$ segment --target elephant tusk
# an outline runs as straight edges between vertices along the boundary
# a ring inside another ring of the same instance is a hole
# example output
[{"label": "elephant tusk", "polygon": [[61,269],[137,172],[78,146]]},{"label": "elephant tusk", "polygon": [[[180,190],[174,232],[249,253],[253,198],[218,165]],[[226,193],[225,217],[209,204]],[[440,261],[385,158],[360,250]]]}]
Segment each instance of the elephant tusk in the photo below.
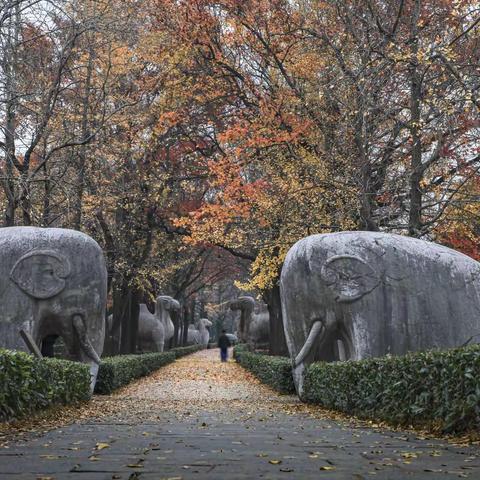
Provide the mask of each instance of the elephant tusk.
[{"label": "elephant tusk", "polygon": [[294,368],[301,364],[310,352],[315,341],[319,334],[324,328],[324,321],[318,320],[313,323],[310,332],[301,350],[296,357],[294,361]]},{"label": "elephant tusk", "polygon": [[100,364],[101,360],[87,337],[87,333],[85,325],[82,317],[79,313],[73,316],[73,326],[78,336],[81,347],[85,354],[89,356],[96,364]]}]

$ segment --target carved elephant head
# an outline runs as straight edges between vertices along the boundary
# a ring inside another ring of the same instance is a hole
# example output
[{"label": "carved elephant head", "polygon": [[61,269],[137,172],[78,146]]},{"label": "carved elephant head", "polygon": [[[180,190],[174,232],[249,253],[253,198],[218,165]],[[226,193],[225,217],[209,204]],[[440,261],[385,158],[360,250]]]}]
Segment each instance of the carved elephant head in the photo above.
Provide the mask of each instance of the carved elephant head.
[{"label": "carved elephant head", "polygon": [[0,312],[0,347],[19,349],[26,348],[18,332],[25,329],[45,356],[52,355],[55,339],[61,338],[65,346],[63,354],[66,358],[91,364],[92,390],[95,381],[104,341],[105,323],[104,318],[106,299],[106,269],[102,250],[94,240],[83,233],[67,229],[26,227],[7,227],[0,230],[0,293],[2,305]]},{"label": "carved elephant head", "polygon": [[253,312],[255,307],[255,300],[253,297],[249,296],[241,296],[234,300],[230,301],[229,304],[229,308],[232,310],[242,310],[248,312]]},{"label": "carved elephant head", "polygon": [[318,360],[331,361],[368,358],[391,354],[401,355],[411,351],[460,346],[480,329],[480,264],[464,255],[434,243],[397,235],[374,232],[339,232],[308,237],[296,243],[287,254],[282,271],[280,284],[284,330],[293,366],[293,372],[297,390],[301,394],[303,386],[303,371],[306,363]]},{"label": "carved elephant head", "polygon": [[47,250],[33,250],[20,258],[13,267],[10,273],[10,277],[24,293],[36,299],[47,299],[53,297],[61,292],[65,288],[66,278],[71,274],[71,268],[69,260],[64,256],[55,251]]},{"label": "carved elephant head", "polygon": [[289,252],[282,271],[281,279],[282,305],[285,333],[294,368],[294,377],[298,390],[302,390],[304,364],[316,360],[344,360],[355,356],[355,347],[352,341],[352,334],[349,322],[349,312],[370,295],[380,285],[381,275],[374,265],[360,255],[341,253],[326,248],[308,249],[300,242]]}]

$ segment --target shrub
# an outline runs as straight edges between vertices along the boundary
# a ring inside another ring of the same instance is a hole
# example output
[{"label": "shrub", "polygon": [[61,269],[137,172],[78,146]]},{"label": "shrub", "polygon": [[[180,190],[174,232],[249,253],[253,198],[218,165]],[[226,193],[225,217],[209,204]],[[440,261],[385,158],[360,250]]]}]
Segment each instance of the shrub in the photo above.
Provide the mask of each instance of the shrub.
[{"label": "shrub", "polygon": [[292,367],[290,359],[285,357],[263,355],[250,352],[247,346],[241,344],[234,347],[234,357],[238,363],[251,372],[263,382],[281,393],[289,394],[295,392],[295,389],[292,376]]},{"label": "shrub", "polygon": [[0,421],[9,420],[21,417],[36,410],[46,408],[55,404],[69,404],[87,400],[90,396],[90,379],[89,366],[81,363],[49,358],[39,359],[25,352],[0,349]]},{"label": "shrub", "polygon": [[366,360],[330,363],[319,362],[307,367],[304,389],[304,400],[361,417],[387,421],[394,424],[441,427],[444,431],[458,431],[480,428],[480,344],[467,347],[442,351],[437,350],[410,354],[403,356],[390,356]]},{"label": "shrub", "polygon": [[176,357],[175,352],[171,351],[160,352],[140,354],[122,355],[102,358],[95,387],[95,393],[102,394],[109,394],[116,389],[129,383],[134,379],[142,377],[163,366],[174,361]]},{"label": "shrub", "polygon": [[193,346],[181,347],[163,352],[157,352],[141,354],[123,355],[102,358],[95,387],[95,393],[102,394],[109,394],[116,389],[129,383],[133,380],[149,374],[163,366],[172,362],[176,359],[203,349],[201,345],[191,345]]},{"label": "shrub", "polygon": [[192,346],[178,347],[171,350],[170,351],[174,352],[176,356],[176,358],[180,358],[186,355],[188,355],[204,349],[204,348],[206,348],[201,345],[190,345]]}]

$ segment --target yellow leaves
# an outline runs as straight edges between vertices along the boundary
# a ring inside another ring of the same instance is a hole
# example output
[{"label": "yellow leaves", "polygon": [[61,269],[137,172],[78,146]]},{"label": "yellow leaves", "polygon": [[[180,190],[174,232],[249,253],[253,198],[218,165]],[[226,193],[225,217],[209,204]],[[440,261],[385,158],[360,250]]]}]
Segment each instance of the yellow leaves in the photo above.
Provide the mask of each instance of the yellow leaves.
[{"label": "yellow leaves", "polygon": [[321,466],[319,469],[323,471],[332,471],[336,469],[336,467],[334,466]]},{"label": "yellow leaves", "polygon": [[110,447],[110,444],[102,442],[98,442],[95,447],[95,450],[102,450]]},{"label": "yellow leaves", "polygon": [[262,249],[257,256],[251,266],[251,282],[244,284],[236,282],[236,286],[247,291],[253,288],[257,288],[261,290],[265,290],[273,287],[278,278],[279,273],[286,254],[291,245],[289,244],[278,247],[273,247]]},{"label": "yellow leaves", "polygon": [[269,463],[273,465],[277,465],[282,463],[282,460],[271,459],[270,461],[269,459]]},{"label": "yellow leaves", "polygon": [[401,455],[401,457],[409,459],[414,458],[418,458],[418,454],[415,452],[402,452]]}]

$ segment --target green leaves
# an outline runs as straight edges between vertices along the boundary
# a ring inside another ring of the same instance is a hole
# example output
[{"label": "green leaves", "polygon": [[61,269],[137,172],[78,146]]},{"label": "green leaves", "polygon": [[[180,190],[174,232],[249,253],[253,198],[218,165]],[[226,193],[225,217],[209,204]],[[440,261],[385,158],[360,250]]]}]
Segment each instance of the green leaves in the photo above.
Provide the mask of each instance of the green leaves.
[{"label": "green leaves", "polygon": [[237,345],[234,349],[234,358],[245,368],[250,371],[264,383],[270,386],[279,392],[287,394],[295,392],[291,368],[291,363],[290,358],[257,354],[248,351],[244,345]]},{"label": "green leaves", "polygon": [[326,407],[362,417],[383,420],[396,424],[410,424],[417,425],[434,424],[441,427],[444,431],[461,431],[480,427],[480,345],[443,351],[436,350],[405,355],[397,357],[388,356],[369,360],[329,363],[319,362],[307,367],[305,383],[305,394],[306,400]]},{"label": "green leaves", "polygon": [[174,361],[176,357],[174,352],[170,351],[166,352],[149,353],[137,355],[122,355],[103,358],[99,370],[95,388],[95,392],[101,394],[109,394],[116,389],[129,383],[135,379],[146,375],[157,369]]},{"label": "green leaves", "polygon": [[90,396],[90,380],[89,367],[81,363],[64,360],[47,358],[39,360],[28,354],[20,351],[0,350],[0,420],[8,420],[21,417],[36,410],[48,407],[54,404],[68,404],[87,400]]},{"label": "green leaves", "polygon": [[95,389],[95,393],[102,394],[109,394],[120,387],[126,385],[136,378],[142,377],[165,365],[172,363],[175,359],[196,352],[204,347],[196,345],[191,346],[182,347],[163,352],[158,352],[135,355],[121,355],[103,358],[100,365]]}]

